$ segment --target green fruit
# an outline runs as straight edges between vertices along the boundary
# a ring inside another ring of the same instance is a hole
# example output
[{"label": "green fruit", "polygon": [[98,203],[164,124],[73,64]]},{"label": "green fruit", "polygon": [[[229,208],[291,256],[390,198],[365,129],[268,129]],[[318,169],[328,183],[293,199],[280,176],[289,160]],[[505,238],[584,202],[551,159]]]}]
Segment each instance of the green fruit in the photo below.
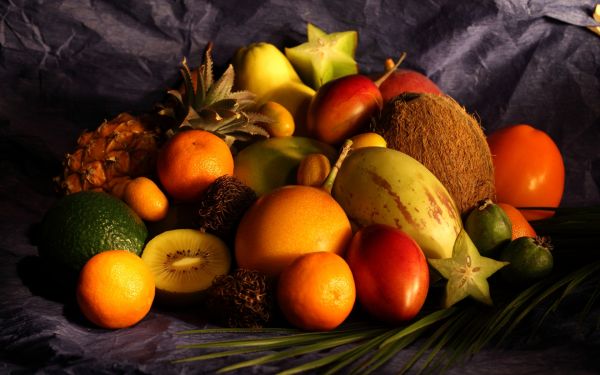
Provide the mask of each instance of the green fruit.
[{"label": "green fruit", "polygon": [[295,47],[285,49],[285,54],[299,74],[303,81],[313,88],[317,89],[328,81],[345,76],[358,73],[358,65],[354,58],[358,42],[358,35],[357,31],[347,31],[328,34],[312,24],[308,23],[307,28],[307,33],[308,41]]},{"label": "green fruit", "polygon": [[84,191],[62,197],[58,202],[47,211],[41,224],[39,252],[40,256],[76,271],[80,270],[91,257],[103,251],[110,250],[127,250],[139,255],[142,251],[147,235],[147,229],[140,217],[121,200],[104,192]]},{"label": "green fruit", "polygon": [[166,304],[179,305],[189,304],[197,301],[203,296],[203,292],[210,286],[215,278],[228,273],[231,265],[231,254],[225,243],[217,236],[194,229],[176,229],[161,233],[149,241],[142,254],[142,260],[148,265],[155,277],[156,293],[157,299]]},{"label": "green fruit", "polygon": [[542,238],[524,237],[520,237],[510,242],[506,248],[500,253],[500,260],[510,262],[509,266],[502,270],[501,274],[506,281],[515,284],[527,284],[541,279],[550,274],[553,268],[553,256],[548,246]]},{"label": "green fruit", "polygon": [[512,237],[512,228],[511,221],[502,208],[495,204],[489,199],[480,202],[478,207],[474,208],[468,215],[464,225],[466,231],[479,251],[481,255],[493,257],[498,254],[501,249],[509,243]]},{"label": "green fruit", "polygon": [[297,169],[302,159],[310,153],[322,153],[331,160],[335,160],[336,154],[335,149],[329,145],[310,138],[291,136],[293,137],[278,137],[257,141],[245,148],[236,155],[234,162],[234,176],[255,191],[257,195],[261,196],[280,186],[296,184]]},{"label": "green fruit", "polygon": [[392,149],[377,147],[367,147],[353,150],[342,164],[333,184],[332,194],[343,208],[350,219],[360,228],[375,223],[391,225],[404,231],[416,241],[428,258],[450,258],[458,234],[462,228],[462,222],[457,208],[451,196],[438,179],[418,161],[403,153]]},{"label": "green fruit", "polygon": [[487,280],[493,274],[507,265],[508,263],[481,256],[465,230],[462,230],[458,236],[453,249],[452,257],[444,259],[429,259],[429,264],[440,273],[443,277],[447,279],[444,307],[448,308],[466,297],[470,297],[484,304],[492,305],[492,301]]}]

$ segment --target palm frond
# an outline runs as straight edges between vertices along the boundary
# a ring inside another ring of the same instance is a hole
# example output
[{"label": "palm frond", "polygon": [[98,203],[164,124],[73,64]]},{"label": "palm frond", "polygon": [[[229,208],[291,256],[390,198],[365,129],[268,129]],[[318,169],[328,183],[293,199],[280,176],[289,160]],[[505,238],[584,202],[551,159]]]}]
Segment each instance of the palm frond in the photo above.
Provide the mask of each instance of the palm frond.
[{"label": "palm frond", "polygon": [[[538,234],[549,235],[559,240],[559,245],[555,244],[555,261],[563,265],[551,276],[517,292],[505,288],[498,293],[495,306],[489,307],[469,301],[464,301],[450,308],[421,314],[411,322],[397,327],[383,327],[368,323],[350,324],[329,332],[305,332],[281,329],[259,330],[230,329],[222,332],[242,334],[257,334],[259,338],[253,338],[199,343],[180,346],[192,350],[203,350],[225,348],[229,350],[202,354],[198,356],[185,358],[178,361],[196,361],[236,355],[258,353],[268,350],[276,350],[267,354],[259,354],[254,358],[230,365],[222,369],[228,371],[254,365],[273,363],[281,364],[284,359],[315,353],[323,353],[320,357],[282,371],[287,374],[318,369],[328,374],[341,372],[366,374],[375,372],[406,348],[417,345],[418,349],[404,364],[400,372],[404,373],[420,365],[419,372],[440,373],[457,364],[464,362],[489,345],[500,346],[518,329],[529,323],[529,331],[532,335],[543,326],[549,316],[555,312],[575,293],[579,298],[583,292],[586,298],[579,319],[580,324],[598,304],[600,299],[600,251],[596,245],[599,239],[600,208],[575,210],[558,210],[553,218],[534,223]],[[563,229],[573,226],[580,228],[581,224],[594,231],[577,232]],[[188,334],[219,332],[207,329],[184,332]],[[589,242],[577,241],[583,237]],[[600,328],[600,319],[594,328]],[[340,350],[324,353],[338,347]],[[581,259],[581,253],[588,256]]]}]

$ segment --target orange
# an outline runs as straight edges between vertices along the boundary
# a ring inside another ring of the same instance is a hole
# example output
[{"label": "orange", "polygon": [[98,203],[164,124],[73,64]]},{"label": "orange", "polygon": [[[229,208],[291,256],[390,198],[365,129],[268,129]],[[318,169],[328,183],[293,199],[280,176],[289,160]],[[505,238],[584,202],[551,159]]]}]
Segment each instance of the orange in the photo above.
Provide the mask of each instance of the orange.
[{"label": "orange", "polygon": [[123,199],[143,220],[150,221],[159,221],[166,217],[169,207],[169,203],[167,198],[154,181],[146,177],[137,177],[128,183],[124,190]]},{"label": "orange", "polygon": [[302,255],[284,269],[278,281],[277,298],[280,309],[288,321],[296,327],[306,330],[332,330],[341,324],[348,316],[352,310],[356,297],[355,283],[349,266],[343,258],[331,252],[315,252]]},{"label": "orange", "polygon": [[502,208],[509,218],[511,222],[512,226],[512,238],[513,240],[520,237],[535,237],[536,233],[534,229],[521,212],[521,211],[509,204],[505,203],[497,203],[498,206]]},{"label": "orange", "polygon": [[88,320],[97,325],[104,328],[115,329],[128,327],[134,325],[146,316],[153,302],[155,291],[154,276],[148,267],[139,256],[124,250],[110,250],[99,253],[86,262],[80,273],[76,290],[77,301],[81,311]]},{"label": "orange", "polygon": [[325,251],[343,254],[352,236],[350,223],[344,211],[331,195],[319,188],[299,185],[290,185],[275,189],[259,198],[243,216],[237,230],[235,242],[235,254],[239,267],[257,270],[272,276],[276,276],[299,256],[306,253],[318,251]]},{"label": "orange", "polygon": [[366,147],[387,147],[387,142],[384,137],[377,133],[373,132],[367,132],[361,133],[353,136],[351,139],[353,141],[352,145],[352,149],[356,149]]},{"label": "orange", "polygon": [[192,201],[197,200],[211,183],[220,176],[233,174],[233,157],[227,144],[219,137],[207,131],[193,129],[195,130],[186,130],[178,133],[168,140],[159,153],[157,163],[157,171],[160,182],[169,195],[179,201]]}]

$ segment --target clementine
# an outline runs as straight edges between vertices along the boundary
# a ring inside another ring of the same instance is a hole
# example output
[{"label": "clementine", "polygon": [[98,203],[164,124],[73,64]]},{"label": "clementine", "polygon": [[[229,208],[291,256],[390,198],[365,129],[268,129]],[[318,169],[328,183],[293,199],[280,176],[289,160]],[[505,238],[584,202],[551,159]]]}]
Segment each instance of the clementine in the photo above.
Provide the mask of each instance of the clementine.
[{"label": "clementine", "polygon": [[99,253],[86,262],[80,273],[76,291],[77,301],[81,311],[88,320],[97,325],[104,328],[115,329],[128,327],[134,325],[146,316],[153,302],[155,294],[155,287],[154,276],[148,267],[139,256],[128,251],[122,250],[110,250]]},{"label": "clementine", "polygon": [[194,129],[180,132],[168,140],[159,153],[157,163],[157,172],[161,183],[168,194],[176,200],[185,201],[192,201],[197,200],[210,184],[217,178],[223,175],[233,175],[233,157],[229,148],[225,141],[208,131]]},{"label": "clementine", "polygon": [[288,185],[274,190],[260,197],[243,216],[236,232],[235,245],[235,256],[240,267],[257,270],[272,276],[276,276],[299,256],[306,253],[318,251],[327,251],[342,255],[352,235],[350,222],[341,206],[325,190],[315,187],[296,185]]},{"label": "clementine", "polygon": [[288,321],[296,327],[306,330],[332,330],[341,324],[348,316],[352,310],[356,299],[356,291],[353,276],[349,266],[344,259],[335,253],[327,252],[313,252],[301,256],[297,258],[283,270],[278,281],[277,298],[280,309]]},{"label": "clementine", "polygon": [[169,203],[167,198],[154,181],[146,177],[137,177],[127,184],[124,191],[123,199],[143,220],[150,221],[158,221],[164,219],[168,213]]},{"label": "clementine", "polygon": [[520,237],[536,237],[536,233],[534,229],[531,225],[527,220],[520,210],[509,204],[505,203],[497,203],[498,206],[502,208],[509,218],[511,222],[512,226],[512,238],[513,240]]}]

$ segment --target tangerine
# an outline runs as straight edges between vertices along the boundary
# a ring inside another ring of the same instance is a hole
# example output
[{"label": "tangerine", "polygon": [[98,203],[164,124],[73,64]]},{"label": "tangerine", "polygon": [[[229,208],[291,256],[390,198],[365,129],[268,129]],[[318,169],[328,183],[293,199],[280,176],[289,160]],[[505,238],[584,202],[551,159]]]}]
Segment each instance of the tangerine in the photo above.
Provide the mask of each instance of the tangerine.
[{"label": "tangerine", "polygon": [[277,298],[280,309],[288,321],[296,327],[306,330],[332,330],[341,324],[350,314],[356,299],[356,292],[354,280],[350,267],[342,257],[334,253],[328,252],[314,252],[299,256],[283,270],[278,281]]},{"label": "tangerine", "polygon": [[95,255],[85,264],[80,273],[77,286],[77,301],[81,311],[88,320],[97,325],[104,328],[115,329],[128,327],[134,325],[145,317],[149,311],[155,297],[155,287],[154,276],[148,267],[140,257],[128,251],[122,250],[108,250]]},{"label": "tangerine", "polygon": [[351,225],[344,211],[331,195],[321,188],[298,185],[288,185],[273,190],[259,198],[242,217],[236,233],[235,244],[235,255],[239,267],[257,270],[272,276],[276,276],[299,256],[306,253],[321,251],[333,252],[342,255],[352,236]]},{"label": "tangerine", "polygon": [[147,221],[158,221],[164,219],[168,213],[169,205],[168,199],[161,189],[157,186],[155,182],[148,178],[142,176],[134,179],[128,183],[124,190],[123,199],[141,218]]},{"label": "tangerine", "polygon": [[366,147],[387,147],[387,142],[384,137],[377,133],[373,132],[366,132],[364,133],[360,133],[350,138],[353,142],[351,147],[355,150],[356,149]]},{"label": "tangerine", "polygon": [[192,201],[197,200],[211,183],[217,178],[223,175],[232,175],[234,163],[232,154],[226,142],[212,133],[202,130],[194,129],[180,132],[168,140],[159,153],[157,163],[157,171],[160,182],[168,194],[177,200],[184,201]]},{"label": "tangerine", "polygon": [[525,217],[522,212],[513,206],[509,204],[505,203],[497,203],[498,206],[503,209],[509,218],[511,222],[512,226],[512,240],[522,237],[536,237],[536,233],[534,229]]}]

